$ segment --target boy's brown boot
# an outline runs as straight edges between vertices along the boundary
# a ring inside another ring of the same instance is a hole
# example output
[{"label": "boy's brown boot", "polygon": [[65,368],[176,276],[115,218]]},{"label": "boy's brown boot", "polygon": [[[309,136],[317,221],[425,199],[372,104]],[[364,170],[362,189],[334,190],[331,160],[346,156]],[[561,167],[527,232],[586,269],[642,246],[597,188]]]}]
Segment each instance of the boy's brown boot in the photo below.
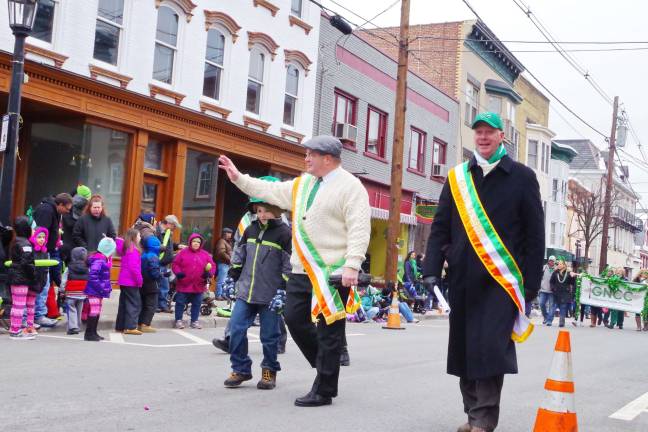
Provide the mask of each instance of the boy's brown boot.
[{"label": "boy's brown boot", "polygon": [[262,377],[257,384],[257,389],[268,390],[276,388],[276,372],[263,368],[262,371]]}]

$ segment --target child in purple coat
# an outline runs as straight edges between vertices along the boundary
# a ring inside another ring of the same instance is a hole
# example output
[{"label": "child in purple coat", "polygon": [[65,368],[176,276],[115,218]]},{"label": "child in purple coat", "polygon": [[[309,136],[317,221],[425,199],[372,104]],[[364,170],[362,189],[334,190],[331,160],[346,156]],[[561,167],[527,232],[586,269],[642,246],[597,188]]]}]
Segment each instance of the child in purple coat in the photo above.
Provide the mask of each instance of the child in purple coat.
[{"label": "child in purple coat", "polygon": [[101,310],[103,298],[109,298],[112,290],[110,279],[110,272],[112,265],[112,256],[116,249],[115,241],[109,237],[102,238],[97,247],[97,252],[93,253],[88,259],[89,265],[89,274],[85,292],[88,297],[88,301],[90,309],[85,332],[84,340],[89,341],[100,341],[104,339],[97,332],[97,327]]},{"label": "child in purple coat", "polygon": [[121,266],[118,281],[120,288],[119,304],[115,327],[115,331],[133,335],[140,335],[143,333],[137,329],[138,319],[142,306],[140,293],[143,283],[141,267],[140,233],[137,229],[131,228],[126,233],[123,239],[118,237],[116,240],[117,254],[121,257]]}]

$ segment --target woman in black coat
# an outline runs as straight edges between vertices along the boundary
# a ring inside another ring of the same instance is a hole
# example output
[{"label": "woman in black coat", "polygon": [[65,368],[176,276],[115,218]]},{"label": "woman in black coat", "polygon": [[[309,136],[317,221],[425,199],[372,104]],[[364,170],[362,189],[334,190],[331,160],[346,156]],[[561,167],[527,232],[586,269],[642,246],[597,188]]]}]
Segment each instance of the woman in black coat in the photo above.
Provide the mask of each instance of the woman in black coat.
[{"label": "woman in black coat", "polygon": [[104,201],[101,195],[93,195],[90,199],[86,208],[84,215],[79,218],[74,227],[73,238],[76,247],[84,247],[89,253],[96,251],[100,240],[104,237],[116,238],[116,232],[112,220],[106,215]]},{"label": "woman in black coat", "polygon": [[[566,314],[574,294],[574,286],[577,275],[573,272],[569,271],[563,258],[557,258],[556,270],[552,274],[550,280],[550,286],[552,290],[554,298],[554,303],[559,306],[560,314],[559,327],[564,327]],[[550,322],[546,325],[551,326]]]}]

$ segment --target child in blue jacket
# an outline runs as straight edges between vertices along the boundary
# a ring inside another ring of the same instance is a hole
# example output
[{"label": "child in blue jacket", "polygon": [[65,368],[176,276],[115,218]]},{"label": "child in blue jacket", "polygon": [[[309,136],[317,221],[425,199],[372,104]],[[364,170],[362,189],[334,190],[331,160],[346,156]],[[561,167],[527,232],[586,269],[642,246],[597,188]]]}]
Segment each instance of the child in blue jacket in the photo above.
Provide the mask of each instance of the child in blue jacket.
[{"label": "child in blue jacket", "polygon": [[163,276],[160,266],[159,258],[161,246],[159,239],[155,236],[149,236],[141,240],[142,250],[141,260],[142,266],[143,285],[140,291],[142,302],[141,311],[139,317],[139,324],[138,329],[144,333],[153,333],[157,331],[151,325],[157,306],[158,302],[159,284]]}]

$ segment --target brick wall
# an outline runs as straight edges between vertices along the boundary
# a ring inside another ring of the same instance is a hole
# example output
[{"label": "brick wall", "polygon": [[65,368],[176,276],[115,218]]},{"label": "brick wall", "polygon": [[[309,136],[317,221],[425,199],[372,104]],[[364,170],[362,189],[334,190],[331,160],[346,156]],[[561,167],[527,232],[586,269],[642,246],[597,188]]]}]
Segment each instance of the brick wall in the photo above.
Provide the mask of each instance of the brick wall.
[{"label": "brick wall", "polygon": [[[447,94],[457,98],[458,94],[457,84],[458,66],[458,51],[463,45],[462,41],[456,40],[461,38],[461,28],[462,22],[450,22],[446,23],[410,25],[410,41],[409,69]],[[372,29],[359,32],[360,36],[377,48],[396,60],[398,56],[398,47],[399,27],[390,27],[378,30]]]}]

